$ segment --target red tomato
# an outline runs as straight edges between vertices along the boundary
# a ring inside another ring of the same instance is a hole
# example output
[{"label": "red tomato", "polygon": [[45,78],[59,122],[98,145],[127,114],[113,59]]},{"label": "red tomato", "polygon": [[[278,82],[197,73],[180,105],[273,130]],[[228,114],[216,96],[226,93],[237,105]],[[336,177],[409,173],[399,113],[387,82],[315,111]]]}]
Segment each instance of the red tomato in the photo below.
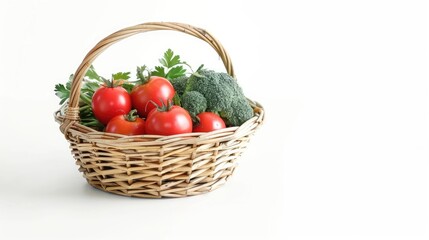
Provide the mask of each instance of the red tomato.
[{"label": "red tomato", "polygon": [[109,121],[109,120],[118,115],[127,114],[131,109],[131,100],[130,96],[126,90],[122,87],[118,86],[114,87],[106,87],[102,86],[94,94],[92,98],[92,109],[95,116],[102,124],[106,125]]},{"label": "red tomato", "polygon": [[193,128],[193,132],[208,132],[216,130],[225,128],[226,127],[225,123],[222,118],[217,115],[217,114],[210,112],[203,112],[197,115],[199,119],[199,123]]},{"label": "red tomato", "polygon": [[188,112],[184,109],[178,106],[173,106],[168,110],[164,110],[157,108],[151,112],[146,120],[146,134],[163,135],[171,135],[185,133],[192,133],[192,120]]},{"label": "red tomato", "polygon": [[138,85],[132,89],[131,95],[133,106],[133,108],[137,109],[138,113],[141,117],[147,117],[148,113],[158,105],[159,106],[165,104],[173,98],[175,94],[175,91],[171,83],[166,79],[162,77],[155,76],[150,78],[147,83]]},{"label": "red tomato", "polygon": [[124,135],[139,135],[144,134],[145,127],[145,123],[144,120],[134,115],[136,112],[136,110],[132,110],[128,115],[120,115],[116,116],[109,121],[107,125],[105,130],[106,132],[123,134]]}]

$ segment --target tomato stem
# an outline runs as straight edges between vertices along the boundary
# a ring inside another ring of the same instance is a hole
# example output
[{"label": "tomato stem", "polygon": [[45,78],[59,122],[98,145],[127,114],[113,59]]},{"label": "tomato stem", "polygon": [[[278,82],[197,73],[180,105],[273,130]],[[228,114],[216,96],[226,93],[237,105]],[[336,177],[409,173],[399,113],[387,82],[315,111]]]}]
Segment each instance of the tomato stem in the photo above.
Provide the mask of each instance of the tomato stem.
[{"label": "tomato stem", "polygon": [[[151,72],[147,69],[146,65],[144,65],[140,67],[137,67],[137,74],[138,81],[140,84],[144,84],[148,82],[151,76]],[[147,76],[144,75],[144,72],[147,72]]]},{"label": "tomato stem", "polygon": [[154,106],[155,104],[155,106],[159,112],[167,112],[171,110],[171,109],[174,105],[172,100],[170,99],[167,100],[167,103],[166,103],[161,99],[159,99],[161,103],[161,105],[160,105],[155,102],[151,100],[149,102],[153,104]]},{"label": "tomato stem", "polygon": [[116,86],[113,78],[109,80],[105,78],[100,76],[100,77],[103,81],[106,87],[111,88],[117,87]]},{"label": "tomato stem", "polygon": [[135,122],[138,117],[139,117],[136,113],[138,112],[136,111],[138,110],[134,109],[132,110],[126,115],[124,115],[124,117],[127,121],[131,122]]}]

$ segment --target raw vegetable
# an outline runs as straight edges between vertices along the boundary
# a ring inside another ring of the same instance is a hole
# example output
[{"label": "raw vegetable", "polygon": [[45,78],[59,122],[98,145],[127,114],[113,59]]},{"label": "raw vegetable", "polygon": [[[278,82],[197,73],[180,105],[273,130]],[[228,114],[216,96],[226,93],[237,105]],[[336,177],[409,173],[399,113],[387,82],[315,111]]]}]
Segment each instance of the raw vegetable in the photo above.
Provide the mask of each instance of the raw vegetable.
[{"label": "raw vegetable", "polygon": [[187,92],[181,96],[181,106],[187,110],[190,114],[193,119],[197,116],[196,115],[207,110],[207,101],[205,97],[199,92],[195,91],[189,91]]},{"label": "raw vegetable", "polygon": [[94,115],[101,123],[105,125],[115,116],[120,115],[127,114],[131,109],[131,98],[128,92],[122,87],[117,84],[113,79],[109,81],[104,78],[105,86],[100,87],[93,95],[91,105]]},{"label": "raw vegetable", "polygon": [[222,118],[226,119],[226,120],[230,126],[239,126],[254,116],[254,113],[252,108],[248,102],[244,99],[234,99],[231,103],[230,107],[220,112]]},{"label": "raw vegetable", "polygon": [[[207,108],[203,111],[208,111],[218,113],[225,121],[228,126],[239,126],[254,116],[253,110],[236,81],[229,74],[216,72],[211,70],[199,69],[196,73],[192,74],[187,81],[184,96],[187,92],[194,91],[201,93],[205,98],[207,102]],[[198,104],[202,104],[199,109],[203,109],[204,102],[199,100]],[[195,108],[187,109],[194,112]]]},{"label": "raw vegetable", "polygon": [[208,132],[225,128],[225,123],[222,119],[221,117],[214,113],[210,112],[203,112],[197,115],[198,123],[194,126],[193,131],[194,132]]},{"label": "raw vegetable", "polygon": [[171,79],[170,81],[172,84],[177,94],[179,94],[181,97],[185,91],[186,85],[189,77],[185,75],[183,76]]},{"label": "raw vegetable", "polygon": [[171,83],[165,78],[156,76],[152,77],[148,76],[144,76],[144,71],[146,71],[146,66],[137,68],[137,76],[140,84],[135,86],[131,92],[131,97],[133,105],[133,108],[137,109],[138,113],[141,117],[146,117],[150,111],[156,107],[156,105],[166,105],[168,101],[174,98],[175,91]]},{"label": "raw vegetable", "polygon": [[160,135],[170,135],[186,133],[192,133],[192,121],[191,117],[187,111],[181,107],[177,106],[172,106],[170,101],[168,104],[154,109],[150,112],[146,120],[145,130],[147,134]]},{"label": "raw vegetable", "polygon": [[144,134],[145,128],[145,121],[139,117],[136,113],[138,111],[134,110],[132,110],[126,115],[120,115],[116,116],[109,121],[107,125],[105,130],[106,132],[115,133],[126,135],[139,135]]}]

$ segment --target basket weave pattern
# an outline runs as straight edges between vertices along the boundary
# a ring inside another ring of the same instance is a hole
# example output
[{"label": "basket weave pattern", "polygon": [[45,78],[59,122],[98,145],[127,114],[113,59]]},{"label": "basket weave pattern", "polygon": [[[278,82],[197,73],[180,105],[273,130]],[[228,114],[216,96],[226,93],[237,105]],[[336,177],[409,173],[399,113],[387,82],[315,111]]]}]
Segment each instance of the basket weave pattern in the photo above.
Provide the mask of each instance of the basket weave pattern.
[{"label": "basket weave pattern", "polygon": [[208,133],[194,133],[166,136],[143,135],[139,136],[125,136],[111,133],[99,132],[79,124],[79,99],[82,80],[89,67],[98,55],[114,43],[138,33],[159,30],[170,30],[183,32],[201,39],[213,47],[221,58],[228,73],[234,77],[233,69],[229,56],[218,41],[205,30],[184,24],[159,22],[160,23],[146,23],[123,29],[110,35],[99,42],[86,56],[74,75],[69,102],[55,113],[55,120],[60,123],[60,129],[70,144],[73,157],[89,184],[104,191],[122,195],[147,198],[176,197],[181,197],[201,194],[215,189],[224,184],[234,171],[237,160],[246,148],[251,136],[262,123],[264,119],[264,111],[262,106],[255,102],[249,101],[255,112],[255,116],[239,127],[232,127]]}]

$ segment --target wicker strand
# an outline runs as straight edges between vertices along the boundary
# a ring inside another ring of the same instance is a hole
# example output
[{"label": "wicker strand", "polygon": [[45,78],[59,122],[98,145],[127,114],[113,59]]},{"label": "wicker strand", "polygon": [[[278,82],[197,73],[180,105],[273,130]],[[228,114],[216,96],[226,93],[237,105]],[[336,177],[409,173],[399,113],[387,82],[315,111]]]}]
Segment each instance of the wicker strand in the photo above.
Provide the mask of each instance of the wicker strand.
[{"label": "wicker strand", "polygon": [[78,121],[79,119],[79,107],[68,107],[68,108],[65,115],[65,119],[68,119],[74,121]]},{"label": "wicker strand", "polygon": [[64,121],[60,126],[60,130],[65,136],[67,140],[68,138],[68,141],[70,137],[69,130],[73,125],[79,121],[79,107],[68,107],[65,112]]}]

